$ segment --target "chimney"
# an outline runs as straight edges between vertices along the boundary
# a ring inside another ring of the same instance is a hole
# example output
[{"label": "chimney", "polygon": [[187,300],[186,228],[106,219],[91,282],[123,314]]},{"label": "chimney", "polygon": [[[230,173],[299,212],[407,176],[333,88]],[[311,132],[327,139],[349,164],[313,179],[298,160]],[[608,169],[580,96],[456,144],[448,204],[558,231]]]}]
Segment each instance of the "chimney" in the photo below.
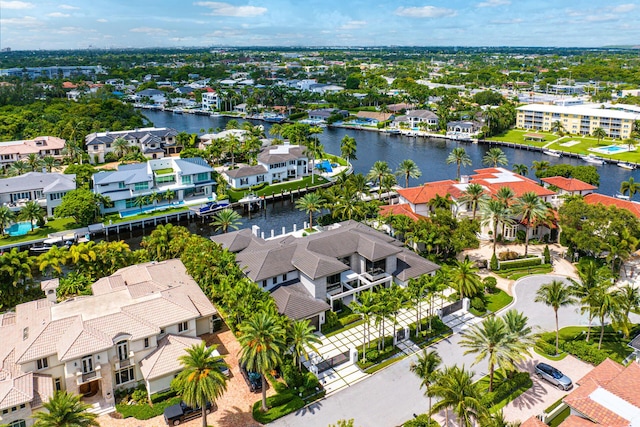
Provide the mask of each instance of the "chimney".
[{"label": "chimney", "polygon": [[46,280],[41,282],[41,288],[45,294],[47,300],[56,303],[57,301],[57,290],[59,286],[59,278],[54,278],[56,279]]},{"label": "chimney", "polygon": [[469,176],[467,175],[461,175],[460,179],[460,183],[463,184],[468,184],[469,182]]}]

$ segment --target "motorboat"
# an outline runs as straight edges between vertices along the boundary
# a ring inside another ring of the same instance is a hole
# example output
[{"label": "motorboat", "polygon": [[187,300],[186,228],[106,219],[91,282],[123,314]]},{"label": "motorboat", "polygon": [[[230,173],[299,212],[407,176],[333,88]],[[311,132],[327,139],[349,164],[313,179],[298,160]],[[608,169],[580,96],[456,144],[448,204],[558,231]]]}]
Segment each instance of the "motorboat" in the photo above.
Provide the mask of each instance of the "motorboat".
[{"label": "motorboat", "polygon": [[225,201],[210,202],[205,204],[199,207],[198,214],[202,215],[212,213],[221,210],[230,206],[229,202],[225,200]]},{"label": "motorboat", "polygon": [[603,159],[592,154],[587,154],[589,155],[580,155],[579,157],[584,161],[588,163],[600,165],[602,165],[605,163]]},{"label": "motorboat", "polygon": [[615,197],[622,200],[630,200],[630,196],[620,193],[616,193]]},{"label": "motorboat", "polygon": [[555,150],[542,150],[543,154],[550,156],[559,158],[562,157],[562,153]]},{"label": "motorboat", "polygon": [[616,165],[619,167],[625,169],[631,170],[635,170],[636,169],[636,165],[631,163],[624,162],[620,162]]}]

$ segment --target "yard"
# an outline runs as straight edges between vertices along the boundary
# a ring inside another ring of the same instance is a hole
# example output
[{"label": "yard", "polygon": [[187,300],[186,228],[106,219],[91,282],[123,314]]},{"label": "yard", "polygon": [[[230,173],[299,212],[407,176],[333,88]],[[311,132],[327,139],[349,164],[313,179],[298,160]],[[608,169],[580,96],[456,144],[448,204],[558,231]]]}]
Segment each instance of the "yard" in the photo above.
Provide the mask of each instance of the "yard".
[{"label": "yard", "polygon": [[[501,134],[489,137],[487,140],[492,141],[506,142],[524,145],[526,146],[541,147],[553,140],[560,138],[556,135],[551,133],[539,131],[512,129]],[[544,135],[544,141],[536,141],[528,139],[525,139],[524,135],[534,133]]]},{"label": "yard", "polygon": [[313,185],[312,182],[312,177],[310,176],[305,177],[300,180],[291,181],[258,187],[259,188],[253,190],[249,189],[228,189],[227,191],[231,202],[235,202],[246,196],[247,194],[252,193],[258,196],[270,196],[306,188],[324,184],[328,182],[324,177],[317,175],[313,176]]},{"label": "yard", "polygon": [[22,236],[5,236],[0,239],[0,245],[5,245],[18,243],[47,238],[48,234],[72,229],[78,227],[72,218],[60,218],[54,220],[48,221],[44,227],[38,228]]}]

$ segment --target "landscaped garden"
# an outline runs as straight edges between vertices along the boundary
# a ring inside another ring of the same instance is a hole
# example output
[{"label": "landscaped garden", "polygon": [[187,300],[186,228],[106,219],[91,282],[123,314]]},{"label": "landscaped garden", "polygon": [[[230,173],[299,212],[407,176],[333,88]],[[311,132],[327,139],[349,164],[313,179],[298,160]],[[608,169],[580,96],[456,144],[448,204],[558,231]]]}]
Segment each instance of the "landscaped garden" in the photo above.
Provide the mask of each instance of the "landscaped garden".
[{"label": "landscaped garden", "polygon": [[143,385],[135,389],[132,389],[117,393],[116,398],[116,411],[124,418],[132,417],[141,420],[146,420],[163,414],[164,410],[170,406],[179,403],[181,399],[174,390],[155,394],[151,396],[151,404],[149,404],[147,393]]},{"label": "landscaped garden", "polygon": [[[552,133],[535,130],[537,131],[527,130],[512,129],[502,133],[486,138],[486,140],[493,141],[507,142],[517,144],[528,146],[541,147],[550,142],[560,137]],[[525,138],[525,135],[533,133],[538,134],[544,137],[542,141],[533,140],[529,138]]]},{"label": "landscaped garden", "polygon": [[47,221],[45,225],[28,232],[27,234],[20,236],[12,236],[6,235],[0,238],[0,244],[5,245],[31,241],[32,240],[43,239],[47,238],[49,234],[72,229],[77,227],[77,226],[72,218],[60,218]]},{"label": "landscaped garden", "polygon": [[493,391],[489,392],[489,375],[482,377],[478,382],[479,387],[483,395],[482,402],[492,413],[498,412],[502,408],[532,387],[533,383],[528,372],[506,372],[502,370],[498,370],[495,374],[494,379],[494,387]]},{"label": "landscaped garden", "polygon": [[289,193],[290,191],[294,191],[324,184],[328,182],[327,179],[319,175],[314,175],[312,184],[312,177],[308,176],[301,179],[290,181],[269,185],[264,184],[247,189],[227,189],[227,194],[231,202],[236,202],[251,193],[259,197],[264,196],[279,195],[283,193]]}]

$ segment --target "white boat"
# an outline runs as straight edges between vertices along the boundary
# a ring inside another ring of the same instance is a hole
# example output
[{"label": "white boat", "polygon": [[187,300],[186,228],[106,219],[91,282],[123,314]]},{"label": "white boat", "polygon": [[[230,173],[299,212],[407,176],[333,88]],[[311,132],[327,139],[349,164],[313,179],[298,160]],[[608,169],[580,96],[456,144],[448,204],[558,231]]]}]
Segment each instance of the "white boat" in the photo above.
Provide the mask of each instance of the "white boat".
[{"label": "white boat", "polygon": [[554,157],[560,158],[562,155],[561,153],[555,150],[543,150],[543,154]]},{"label": "white boat", "polygon": [[625,169],[632,170],[636,169],[636,165],[634,164],[622,162],[621,162],[616,165],[619,167]]},{"label": "white boat", "polygon": [[621,193],[617,193],[615,196],[616,198],[624,200],[630,200],[630,197]]},{"label": "white boat", "polygon": [[586,162],[589,163],[595,164],[602,165],[605,163],[603,159],[596,156],[592,154],[587,154],[589,155],[580,155],[579,157]]}]

